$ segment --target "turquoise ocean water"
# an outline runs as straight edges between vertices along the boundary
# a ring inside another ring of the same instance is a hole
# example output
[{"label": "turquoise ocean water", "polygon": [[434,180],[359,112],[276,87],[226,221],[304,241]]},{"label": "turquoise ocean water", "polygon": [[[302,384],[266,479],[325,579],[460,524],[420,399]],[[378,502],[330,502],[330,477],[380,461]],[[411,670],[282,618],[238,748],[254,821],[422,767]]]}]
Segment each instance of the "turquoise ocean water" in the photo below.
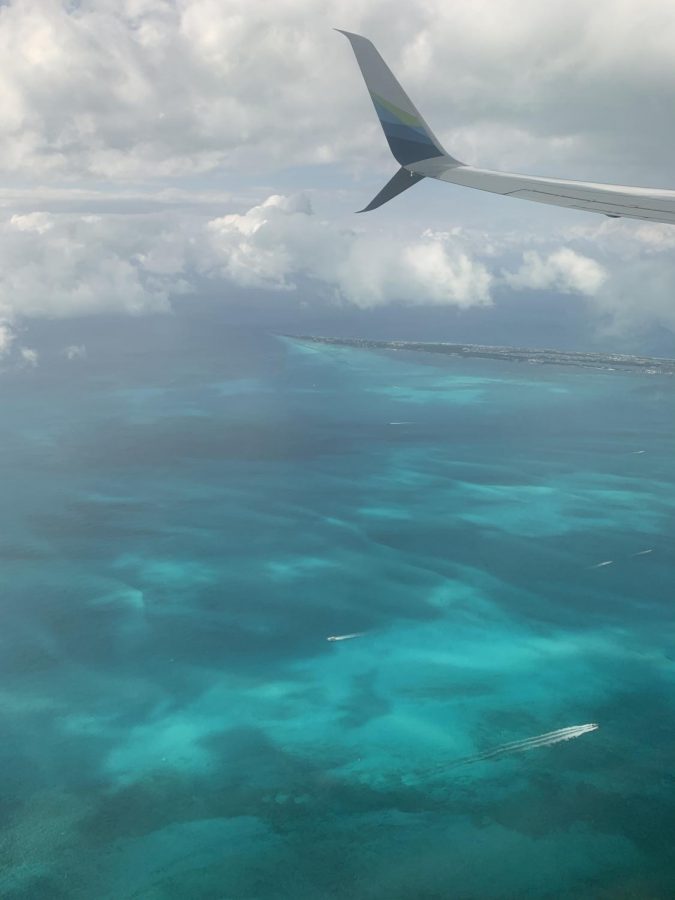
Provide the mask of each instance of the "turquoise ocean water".
[{"label": "turquoise ocean water", "polygon": [[[162,352],[128,352],[114,361],[76,360],[3,376],[0,681],[0,897],[13,899],[164,900],[525,898],[669,898],[675,896],[675,574],[675,393],[673,379],[312,345],[271,336],[241,334]],[[593,722],[601,728],[567,743],[462,766],[457,760],[562,727]],[[327,635],[363,632],[352,641],[327,642]]]}]

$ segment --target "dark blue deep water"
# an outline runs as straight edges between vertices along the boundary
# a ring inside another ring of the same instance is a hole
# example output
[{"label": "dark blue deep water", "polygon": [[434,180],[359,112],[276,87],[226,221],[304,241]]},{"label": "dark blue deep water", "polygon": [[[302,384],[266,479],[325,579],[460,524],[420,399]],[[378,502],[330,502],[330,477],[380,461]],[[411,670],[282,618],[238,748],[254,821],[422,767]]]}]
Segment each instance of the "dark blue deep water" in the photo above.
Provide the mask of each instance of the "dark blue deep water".
[{"label": "dark blue deep water", "polygon": [[[0,553],[2,624],[0,631],[0,896],[14,900],[246,900],[544,898],[672,898],[675,894],[675,549],[675,383],[673,379],[310,345],[262,334],[213,332],[205,325],[169,339],[111,343],[78,360],[46,356],[38,369],[2,374]],[[461,765],[455,761],[513,741],[585,722],[601,728],[569,742]],[[327,635],[363,632],[351,641],[327,642]]]}]

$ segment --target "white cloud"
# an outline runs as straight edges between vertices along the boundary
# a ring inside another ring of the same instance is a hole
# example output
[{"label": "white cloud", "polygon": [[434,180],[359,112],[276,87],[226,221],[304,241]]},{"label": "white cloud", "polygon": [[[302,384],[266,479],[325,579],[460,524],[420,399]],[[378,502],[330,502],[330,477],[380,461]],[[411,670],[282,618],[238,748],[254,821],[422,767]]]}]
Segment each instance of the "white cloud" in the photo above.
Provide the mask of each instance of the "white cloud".
[{"label": "white cloud", "polygon": [[16,214],[10,217],[9,226],[17,231],[32,232],[42,235],[52,229],[54,223],[52,218],[48,213],[39,211],[23,215]]},{"label": "white cloud", "polygon": [[39,359],[39,353],[34,349],[26,347],[21,347],[19,353],[23,365],[29,368],[33,368],[37,367]]},{"label": "white cloud", "polygon": [[[307,282],[326,299],[366,307],[393,302],[466,306],[489,303],[492,275],[464,240],[461,232],[404,237],[378,230],[355,230],[315,216],[307,195],[273,196],[247,210],[211,219],[191,213],[136,215],[83,215],[37,211],[0,218],[0,323],[0,352],[10,349],[12,322],[29,317],[62,317],[114,312],[131,314],[169,311],[173,297],[192,291],[200,278],[244,288],[293,291]],[[65,350],[70,360],[81,354],[76,346]]]},{"label": "white cloud", "polygon": [[650,257],[644,258],[616,259],[611,275],[601,290],[590,299],[590,308],[598,317],[600,330],[607,335],[634,338],[656,326],[675,332],[675,275],[672,253],[668,259]]},{"label": "white cloud", "polygon": [[81,359],[86,359],[87,353],[85,345],[70,345],[63,349],[63,355],[70,361]]},{"label": "white cloud", "polygon": [[363,32],[374,39],[440,135],[467,161],[561,166],[569,162],[594,169],[630,165],[667,168],[674,139],[672,59],[675,25],[670,0],[570,1],[558,8],[532,0],[477,0],[455,4],[430,0],[402,18],[395,0],[339,0],[329,6],[303,0],[250,3],[245,0],[90,0],[85,4],[54,0],[14,0],[0,8],[0,159],[3,170],[46,179],[65,176],[114,179],[165,178],[223,167],[256,169],[336,160],[374,163],[376,153],[387,154],[346,41],[331,29],[335,25]]},{"label": "white cloud", "polygon": [[504,272],[504,280],[509,286],[516,289],[553,290],[563,293],[576,293],[592,296],[598,293],[609,275],[600,263],[569,248],[563,247],[545,256],[534,250],[524,251],[522,264],[516,272]]},{"label": "white cloud", "polygon": [[[13,329],[22,319],[112,313],[168,312],[175,296],[194,292],[210,281],[228,303],[228,287],[261,289],[296,296],[298,302],[316,301],[370,308],[392,303],[465,307],[490,304],[496,290],[537,290],[554,294],[578,294],[588,302],[589,322],[606,334],[631,338],[657,325],[675,331],[674,240],[667,226],[601,222],[548,233],[475,231],[455,225],[444,231],[401,226],[371,218],[328,219],[314,214],[307,194],[273,195],[247,209],[212,218],[195,208],[143,214],[79,214],[34,210],[0,216],[0,356],[17,352]],[[70,360],[82,355],[75,346],[63,351]]]},{"label": "white cloud", "polygon": [[170,296],[186,288],[180,277],[184,267],[185,240],[179,227],[167,227],[163,218],[156,216],[92,216],[58,215],[37,212],[26,215],[13,215],[0,224],[0,318],[9,321],[21,316],[42,316],[55,317],[106,312],[132,313],[168,310]]},{"label": "white cloud", "polygon": [[394,301],[417,304],[444,304],[464,307],[489,303],[492,277],[483,264],[464,247],[458,235],[437,236],[427,233],[418,238],[407,239],[371,231],[359,232],[316,219],[307,198],[273,196],[244,214],[229,215],[209,222],[212,256],[203,264],[242,286],[292,290],[302,276],[322,285],[340,299],[362,307],[376,306]]},{"label": "white cloud", "polygon": [[[149,214],[80,214],[37,211],[8,214],[0,223],[0,355],[11,353],[14,337],[12,326],[29,317],[61,317],[115,312],[128,314],[169,311],[174,297],[197,290],[206,280],[219,287],[226,303],[229,286],[295,294],[301,303],[309,297],[367,308],[393,303],[466,307],[491,304],[495,289],[536,290],[560,294],[578,294],[586,299],[593,320],[605,333],[630,336],[658,325],[675,330],[675,284],[672,237],[667,227],[600,223],[547,235],[522,232],[485,233],[454,226],[445,231],[426,230],[415,233],[411,226],[379,228],[374,219],[330,220],[314,214],[307,194],[289,196],[273,195],[246,210],[212,218],[191,210]],[[63,350],[68,359],[80,358],[86,352],[75,346]]]},{"label": "white cloud", "polygon": [[[0,198],[0,354],[10,349],[12,324],[18,317],[168,310],[174,294],[191,290],[199,276],[233,285],[290,292],[306,288],[361,307],[394,302],[469,305],[489,303],[494,285],[580,294],[613,327],[635,327],[636,322],[670,323],[670,273],[675,245],[671,227],[589,221],[589,225],[556,234],[566,211],[539,211],[540,233],[513,232],[513,221],[534,221],[531,208],[493,199],[495,214],[480,240],[455,227],[475,198],[458,189],[448,196],[449,224],[431,204],[424,224],[401,223],[408,196],[387,207],[386,219],[356,219],[346,226],[335,219],[336,191],[323,192],[327,220],[311,215],[306,200],[273,196],[263,202],[235,200],[229,187],[261,195],[240,173],[255,173],[256,182],[275,183],[279,168],[292,169],[295,184],[306,166],[332,162],[371,169],[393,166],[349,46],[331,27],[346,27],[372,37],[450,151],[469,162],[528,168],[541,174],[667,184],[675,136],[675,81],[671,78],[675,23],[670,0],[569,1],[560,9],[532,0],[475,0],[453,4],[429,0],[403,19],[394,0],[338,0],[329,7],[306,0],[92,0],[11,0],[0,7],[0,170],[11,185]],[[306,179],[321,184],[321,168],[311,168]],[[494,224],[510,215],[509,235]],[[343,172],[340,187],[351,187]]]},{"label": "white cloud", "polygon": [[630,222],[625,220],[609,222],[590,218],[587,225],[575,226],[558,236],[576,247],[578,252],[593,263],[578,283],[586,285],[585,293],[592,322],[604,336],[635,340],[655,327],[675,332],[675,227],[659,224]]}]

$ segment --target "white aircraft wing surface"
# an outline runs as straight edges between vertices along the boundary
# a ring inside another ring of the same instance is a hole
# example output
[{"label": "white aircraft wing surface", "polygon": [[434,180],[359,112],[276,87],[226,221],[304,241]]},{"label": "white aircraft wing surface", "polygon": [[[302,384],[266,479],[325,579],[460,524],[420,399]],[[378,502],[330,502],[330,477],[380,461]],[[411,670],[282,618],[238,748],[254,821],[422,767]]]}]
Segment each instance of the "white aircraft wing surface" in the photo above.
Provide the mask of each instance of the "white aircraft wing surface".
[{"label": "white aircraft wing surface", "polygon": [[675,191],[555,179],[506,173],[465,166],[443,166],[440,159],[431,159],[413,164],[410,168],[414,173],[452,183],[520,199],[600,213],[613,217],[626,217],[675,224]]},{"label": "white aircraft wing surface", "polygon": [[350,41],[392,153],[402,167],[363,211],[375,209],[426,177],[514,198],[599,213],[615,218],[621,217],[675,224],[675,191],[564,180],[507,173],[471,167],[460,162],[445,151],[372,43],[364,37],[342,31]]}]

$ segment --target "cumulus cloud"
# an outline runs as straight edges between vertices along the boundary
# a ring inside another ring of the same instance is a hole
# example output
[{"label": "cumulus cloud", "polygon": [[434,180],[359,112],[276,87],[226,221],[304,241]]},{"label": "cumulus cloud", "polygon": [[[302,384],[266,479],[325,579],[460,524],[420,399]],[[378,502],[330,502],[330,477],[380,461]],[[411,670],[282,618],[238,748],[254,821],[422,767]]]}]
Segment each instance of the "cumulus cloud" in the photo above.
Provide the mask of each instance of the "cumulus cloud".
[{"label": "cumulus cloud", "polygon": [[[0,356],[20,353],[13,330],[21,320],[33,317],[61,317],[113,313],[132,314],[171,311],[173,299],[201,290],[206,282],[217,289],[227,303],[231,288],[264,290],[297,297],[299,302],[320,302],[371,308],[393,303],[464,308],[489,305],[505,291],[537,290],[552,295],[576,294],[586,299],[591,323],[606,335],[629,337],[659,326],[675,331],[675,273],[674,258],[675,242],[667,226],[602,223],[546,233],[476,231],[456,225],[445,231],[379,225],[376,220],[325,218],[315,214],[307,194],[273,195],[247,209],[213,217],[191,210],[146,214],[82,214],[36,211],[6,214],[0,221]],[[74,345],[63,350],[68,360],[82,358],[87,350]]]},{"label": "cumulus cloud", "polygon": [[559,8],[532,0],[487,0],[450,4],[442,0],[429,0],[403,19],[394,0],[339,0],[327,7],[305,0],[180,0],[90,0],[86,4],[57,0],[11,0],[0,8],[0,47],[4,64],[0,76],[0,160],[5,172],[22,172],[45,179],[64,176],[127,179],[166,177],[215,169],[362,160],[386,152],[346,42],[331,30],[334,25],[362,32],[376,40],[438,131],[456,153],[476,162],[560,165],[570,161],[595,168],[650,163],[666,172],[674,140],[672,60],[675,26],[670,0],[596,0],[570,0]]},{"label": "cumulus cloud", "polygon": [[230,215],[208,222],[212,253],[208,263],[211,267],[239,285],[285,290],[295,289],[298,278],[306,278],[322,285],[343,300],[365,308],[395,301],[416,304],[445,304],[463,307],[489,303],[492,276],[482,262],[469,254],[458,235],[442,237],[427,233],[418,238],[404,239],[371,231],[361,232],[316,219],[307,197],[288,198],[275,195],[243,214]]},{"label": "cumulus cloud", "polygon": [[[590,265],[572,266],[579,291],[585,297],[590,315],[589,324],[605,337],[637,340],[655,328],[675,333],[675,227],[656,223],[632,223],[626,220],[609,222],[589,217],[588,223],[574,226],[560,233],[557,240],[567,240],[569,250],[589,261]],[[539,259],[532,262],[532,251],[525,251],[522,266],[510,275],[510,282],[519,289],[519,276],[524,276],[520,287],[529,286],[523,282],[536,280],[538,274],[547,272],[552,281],[554,266],[546,267],[546,254],[538,254]],[[556,290],[563,290],[559,283]]]},{"label": "cumulus cloud", "polygon": [[[657,325],[675,330],[673,239],[667,226],[588,225],[546,235],[517,232],[489,234],[455,226],[446,231],[383,228],[371,220],[357,228],[348,221],[317,216],[306,193],[289,196],[273,195],[247,209],[212,218],[193,211],[129,215],[114,214],[96,215],[37,211],[9,214],[0,220],[0,356],[16,351],[13,328],[20,320],[33,317],[63,317],[115,312],[130,314],[170,311],[174,298],[201,289],[205,282],[218,287],[227,303],[228,288],[265,290],[365,308],[391,303],[467,307],[489,305],[500,291],[536,290],[553,294],[577,294],[586,299],[591,317],[606,334],[633,335]],[[68,359],[82,358],[87,350],[74,345],[63,350]]]},{"label": "cumulus cloud", "polygon": [[608,274],[602,265],[596,260],[583,255],[566,246],[544,256],[533,250],[524,251],[523,262],[517,272],[504,272],[504,280],[509,286],[518,289],[553,290],[563,293],[576,293],[591,296],[595,295],[606,281]]},{"label": "cumulus cloud", "polygon": [[[337,58],[339,42],[333,39],[331,55],[326,27],[318,29],[323,38],[315,38],[318,16],[307,3],[280,0],[277,4],[203,0],[174,3],[167,0],[94,0],[86,4],[41,0],[14,0],[0,9],[0,46],[5,63],[0,78],[1,157],[5,170],[28,172],[46,177],[64,174],[113,178],[164,177],[210,170],[249,159],[318,161],[328,154],[322,143],[330,116],[325,95],[310,110],[308,76],[318,76],[327,84],[326,53]],[[311,141],[309,113],[323,136]]]},{"label": "cumulus cloud", "polygon": [[608,279],[600,290],[589,299],[590,310],[597,316],[599,330],[608,336],[635,338],[655,327],[675,332],[675,273],[672,256],[666,261],[655,257],[638,258],[617,258]]},{"label": "cumulus cloud", "polygon": [[[0,222],[0,323],[0,352],[9,350],[12,338],[11,324],[22,318],[78,316],[113,312],[132,314],[169,311],[174,297],[191,292],[205,278],[216,284],[290,292],[310,282],[314,294],[321,293],[325,299],[367,307],[394,302],[467,306],[489,303],[493,277],[458,231],[453,234],[401,237],[375,229],[358,231],[315,216],[306,194],[291,196],[273,195],[248,210],[211,219],[193,215],[80,215],[39,211],[10,215]],[[81,357],[85,351],[75,346],[64,351],[69,359]]]},{"label": "cumulus cloud", "polygon": [[24,215],[13,215],[0,222],[0,318],[10,322],[18,316],[40,316],[55,317],[106,312],[132,313],[168,310],[170,296],[186,288],[180,277],[184,267],[185,240],[180,229],[170,230],[161,217],[132,217],[133,226],[125,216],[92,216],[58,215],[37,212]]}]

